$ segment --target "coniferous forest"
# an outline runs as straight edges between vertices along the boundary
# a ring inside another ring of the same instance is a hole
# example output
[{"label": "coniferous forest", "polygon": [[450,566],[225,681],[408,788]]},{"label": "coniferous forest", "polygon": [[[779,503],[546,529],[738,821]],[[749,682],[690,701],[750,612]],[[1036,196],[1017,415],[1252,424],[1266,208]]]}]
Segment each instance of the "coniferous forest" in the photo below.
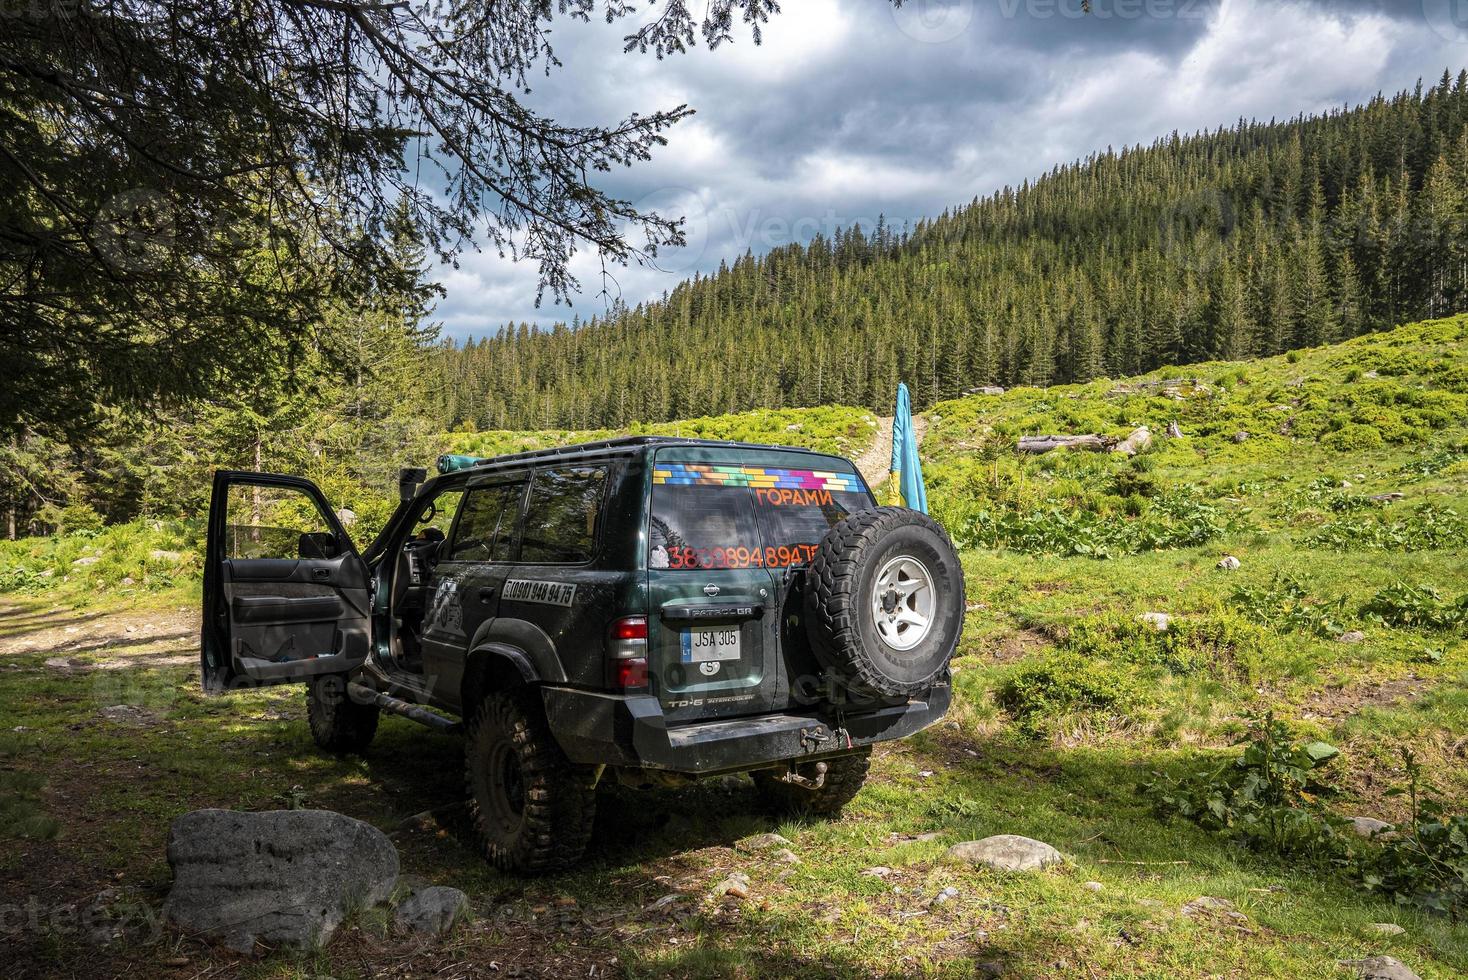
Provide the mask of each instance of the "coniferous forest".
[{"label": "coniferous forest", "polygon": [[484,339],[440,348],[444,425],[480,428],[590,428],[774,407],[845,403],[885,409],[899,379],[909,383],[918,409],[977,385],[1041,385],[1139,373],[1165,364],[1264,356],[1468,308],[1468,76],[1466,72],[1361,106],[1282,122],[1241,121],[1232,127],[1186,136],[1175,132],[1146,147],[1109,150],[908,227],[856,227],[723,264],[715,274],[686,281],[656,302],[615,308],[604,317],[539,332],[521,324]]},{"label": "coniferous forest", "polygon": [[602,429],[766,408],[852,405],[886,413],[898,380],[908,383],[918,410],[979,385],[1042,385],[1139,374],[1163,365],[1269,355],[1468,309],[1468,74],[1330,114],[1160,139],[1150,147],[1110,150],[909,227],[855,227],[757,256],[750,254],[678,286],[658,302],[612,309],[606,317],[539,330],[522,324],[465,344],[438,340],[427,298],[431,268],[423,244],[403,234],[392,260],[416,274],[418,285],[362,304],[325,297],[317,348],[304,358],[277,357],[255,373],[247,390],[221,384],[211,397],[143,412],[102,404],[82,432],[27,431],[0,443],[0,507],[5,538],[147,517],[198,515],[207,504],[208,472],[217,467],[305,473],[354,510],[389,507],[395,467],[442,452],[445,430]]}]

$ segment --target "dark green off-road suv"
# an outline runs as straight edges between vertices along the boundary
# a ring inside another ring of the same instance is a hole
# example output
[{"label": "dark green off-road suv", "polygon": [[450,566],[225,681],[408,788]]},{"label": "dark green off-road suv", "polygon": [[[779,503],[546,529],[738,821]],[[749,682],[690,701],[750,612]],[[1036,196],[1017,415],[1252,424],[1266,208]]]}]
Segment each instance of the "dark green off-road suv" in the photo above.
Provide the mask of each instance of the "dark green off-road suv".
[{"label": "dark green off-road suv", "polygon": [[609,778],[636,785],[747,771],[772,804],[817,813],[835,813],[861,788],[873,742],[904,737],[938,721],[950,704],[949,664],[964,616],[963,577],[953,546],[937,524],[915,511],[879,506],[850,461],[802,450],[731,443],[636,437],[481,460],[444,456],[436,477],[405,469],[400,505],[380,535],[360,553],[316,485],[296,477],[240,472],[216,473],[209,524],[201,650],[204,686],[210,691],[291,682],[308,684],[309,721],[318,744],[331,751],[360,751],[370,742],[383,709],[441,729],[464,729],[472,815],[487,858],[503,869],[540,873],[577,861],[591,833],[597,783]]}]

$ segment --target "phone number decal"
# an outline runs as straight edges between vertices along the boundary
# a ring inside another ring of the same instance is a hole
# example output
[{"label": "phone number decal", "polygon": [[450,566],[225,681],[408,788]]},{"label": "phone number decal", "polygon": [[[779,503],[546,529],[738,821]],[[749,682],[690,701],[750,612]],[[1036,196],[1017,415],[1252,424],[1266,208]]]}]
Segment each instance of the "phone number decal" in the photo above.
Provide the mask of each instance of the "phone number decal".
[{"label": "phone number decal", "polygon": [[704,548],[674,547],[668,549],[669,561],[668,568],[676,570],[725,568],[736,569],[760,567],[783,568],[791,565],[811,562],[817,549],[817,545],[798,544],[789,546],[769,547],[753,547],[735,546]]}]

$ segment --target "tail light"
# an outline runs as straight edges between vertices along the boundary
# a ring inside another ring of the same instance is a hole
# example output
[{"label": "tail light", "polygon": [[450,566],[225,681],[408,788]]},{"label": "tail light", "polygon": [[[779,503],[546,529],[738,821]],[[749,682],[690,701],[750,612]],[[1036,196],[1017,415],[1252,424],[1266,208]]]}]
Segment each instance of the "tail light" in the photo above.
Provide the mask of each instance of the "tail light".
[{"label": "tail light", "polygon": [[646,688],[648,684],[648,622],[645,616],[630,616],[614,620],[609,626],[607,648],[607,677],[609,686],[618,690],[630,690]]}]

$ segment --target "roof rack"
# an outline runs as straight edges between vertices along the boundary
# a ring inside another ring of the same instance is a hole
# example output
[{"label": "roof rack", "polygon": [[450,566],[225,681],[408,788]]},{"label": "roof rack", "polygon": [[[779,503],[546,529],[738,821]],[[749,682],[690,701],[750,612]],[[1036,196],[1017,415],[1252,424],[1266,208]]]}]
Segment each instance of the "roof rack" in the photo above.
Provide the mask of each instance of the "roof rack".
[{"label": "roof rack", "polygon": [[625,448],[631,448],[656,443],[681,441],[672,437],[656,436],[625,436],[611,439],[528,451],[481,459],[474,466],[481,466],[506,462],[554,457]]},{"label": "roof rack", "polygon": [[[726,447],[733,446],[815,454],[813,450],[797,447],[668,436],[643,435],[618,437],[610,439],[521,452],[467,461],[467,457],[440,456],[440,474],[516,462],[585,455],[621,449],[628,449],[652,445],[668,445]],[[445,470],[443,461],[451,458],[461,461]]]}]

